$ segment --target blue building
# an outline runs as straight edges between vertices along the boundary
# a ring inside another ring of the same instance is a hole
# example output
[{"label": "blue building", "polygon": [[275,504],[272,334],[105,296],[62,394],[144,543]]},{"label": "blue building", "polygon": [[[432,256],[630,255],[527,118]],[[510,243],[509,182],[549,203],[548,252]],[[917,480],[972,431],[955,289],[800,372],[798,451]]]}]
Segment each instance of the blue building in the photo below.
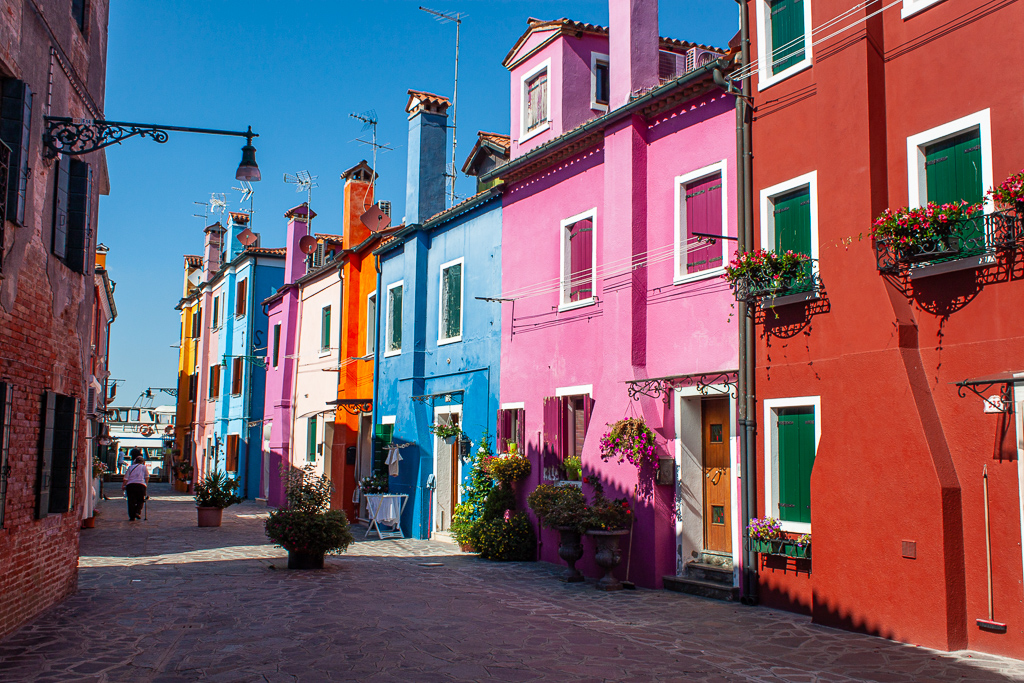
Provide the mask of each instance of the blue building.
[{"label": "blue building", "polygon": [[226,262],[208,284],[213,293],[213,328],[219,330],[215,357],[211,352],[210,364],[221,363],[219,392],[215,399],[214,420],[215,443],[220,445],[212,451],[212,468],[234,474],[241,482],[239,495],[249,498],[257,496],[260,489],[262,461],[261,427],[265,388],[265,359],[268,342],[268,318],[259,304],[283,286],[285,249],[267,249],[259,246],[259,236],[248,230],[249,214],[231,212],[224,257]]},{"label": "blue building", "polygon": [[[501,187],[478,187],[477,194],[445,211],[445,164],[448,99],[410,90],[408,179],[405,224],[386,244],[376,250],[380,263],[376,298],[367,305],[376,315],[374,422],[378,444],[404,443],[398,477],[390,477],[390,492],[409,494],[401,528],[415,537],[446,536],[462,484],[468,479],[468,467],[463,467],[460,443],[449,445],[428,430],[433,423],[457,424],[475,445],[486,431],[493,439],[498,406],[501,321],[501,306],[483,299],[501,297]],[[462,170],[474,176],[508,158],[508,137],[483,132]],[[380,447],[374,466],[383,467]]]}]

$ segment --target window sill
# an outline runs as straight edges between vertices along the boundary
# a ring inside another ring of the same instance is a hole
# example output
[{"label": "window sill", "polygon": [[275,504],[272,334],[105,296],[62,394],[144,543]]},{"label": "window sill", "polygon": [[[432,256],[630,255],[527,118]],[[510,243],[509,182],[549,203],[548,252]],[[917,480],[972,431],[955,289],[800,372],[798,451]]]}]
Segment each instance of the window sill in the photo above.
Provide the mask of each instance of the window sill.
[{"label": "window sill", "polygon": [[550,129],[550,119],[543,124],[529,131],[524,135],[519,138],[518,142],[520,145],[532,138]]},{"label": "window sill", "polygon": [[776,84],[785,80],[796,74],[801,72],[811,67],[812,63],[811,59],[805,57],[805,59],[777,74],[771,75],[764,75],[764,72],[759,71],[758,88],[759,92],[771,87]]},{"label": "window sill", "polygon": [[331,353],[331,349],[329,348],[325,349],[321,348],[318,355],[321,358],[328,357]]},{"label": "window sill", "polygon": [[677,285],[709,279],[716,277],[721,277],[725,272],[724,266],[703,271],[683,275],[676,273],[672,284]]},{"label": "window sill", "polygon": [[591,101],[591,110],[599,112],[603,114],[609,112],[609,105]]},{"label": "window sill", "polygon": [[439,346],[447,345],[450,344],[460,342],[462,341],[462,335],[458,335],[460,336],[443,339],[438,339],[437,344]]},{"label": "window sill", "polygon": [[905,20],[920,13],[929,8],[943,1],[944,0],[904,0],[901,9],[901,18]]},{"label": "window sill", "polygon": [[595,305],[598,301],[594,296],[588,299],[579,301],[559,304],[558,308],[559,312],[569,311],[589,306]]},{"label": "window sill", "polygon": [[780,521],[781,531],[799,534],[811,534],[811,524],[809,523],[792,522],[786,521]]},{"label": "window sill", "polygon": [[394,350],[388,351],[383,354],[383,357],[387,358],[390,357],[397,356],[401,354],[401,349],[396,349]]},{"label": "window sill", "polygon": [[996,262],[993,254],[983,254],[975,256],[939,263],[918,265],[910,269],[910,276],[911,280],[924,278],[951,272],[974,269],[987,266]]}]

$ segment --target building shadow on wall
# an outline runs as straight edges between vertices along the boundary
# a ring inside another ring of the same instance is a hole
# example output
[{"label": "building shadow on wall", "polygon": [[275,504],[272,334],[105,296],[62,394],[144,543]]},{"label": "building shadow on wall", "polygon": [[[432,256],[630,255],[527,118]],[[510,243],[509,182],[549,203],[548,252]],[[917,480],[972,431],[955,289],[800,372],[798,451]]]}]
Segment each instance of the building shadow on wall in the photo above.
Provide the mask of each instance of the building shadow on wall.
[{"label": "building shadow on wall", "polygon": [[830,312],[831,306],[827,292],[822,285],[818,287],[818,297],[801,302],[789,303],[782,305],[773,305],[763,308],[759,306],[754,309],[755,323],[762,328],[762,338],[770,344],[771,338],[786,339],[791,339],[808,329],[814,317]]}]

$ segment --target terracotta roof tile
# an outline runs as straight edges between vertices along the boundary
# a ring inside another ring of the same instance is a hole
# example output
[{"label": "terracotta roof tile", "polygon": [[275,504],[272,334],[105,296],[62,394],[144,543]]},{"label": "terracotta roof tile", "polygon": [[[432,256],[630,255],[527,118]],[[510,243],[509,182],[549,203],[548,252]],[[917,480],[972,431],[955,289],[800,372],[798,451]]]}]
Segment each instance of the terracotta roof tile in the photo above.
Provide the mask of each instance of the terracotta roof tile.
[{"label": "terracotta roof tile", "polygon": [[184,257],[186,265],[190,267],[202,267],[202,256],[198,255],[185,255]]},{"label": "terracotta roof tile", "polygon": [[320,233],[314,233],[314,237],[317,239],[320,239],[331,242],[339,243],[339,244],[343,242],[343,237],[339,235],[328,234]]},{"label": "terracotta roof tile", "polygon": [[248,253],[258,255],[278,255],[282,256],[286,255],[286,248],[283,247],[277,248],[247,247],[245,251]]}]

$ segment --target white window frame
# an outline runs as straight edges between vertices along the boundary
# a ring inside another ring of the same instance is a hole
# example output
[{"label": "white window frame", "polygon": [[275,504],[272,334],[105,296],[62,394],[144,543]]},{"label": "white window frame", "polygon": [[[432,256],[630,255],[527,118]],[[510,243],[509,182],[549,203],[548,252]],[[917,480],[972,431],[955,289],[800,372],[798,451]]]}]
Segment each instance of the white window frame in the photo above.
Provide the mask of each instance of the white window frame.
[{"label": "white window frame", "polygon": [[[983,190],[993,187],[992,155],[990,109],[985,109],[915,135],[907,137],[908,189],[909,204],[911,208],[919,208],[927,203],[927,188],[925,162],[925,147],[966,132],[974,128],[978,128],[982,155],[982,182]],[[990,196],[984,200],[985,213],[991,213],[994,209],[994,203]]]},{"label": "white window frame", "polygon": [[[597,209],[595,207],[561,221],[559,229],[560,263],[559,311],[566,311],[596,304],[597,300]],[[569,300],[570,292],[570,278],[569,274],[571,271],[568,228],[577,222],[590,217],[592,224],[592,239],[591,298],[573,302]]]},{"label": "white window frame", "polygon": [[725,270],[725,266],[728,262],[728,247],[731,241],[722,239],[718,240],[722,253],[722,266],[694,273],[687,273],[683,251],[687,225],[686,221],[685,186],[690,183],[719,173],[722,185],[722,229],[724,235],[729,235],[728,208],[727,160],[723,160],[676,177],[675,184],[674,256],[675,254],[674,280],[675,284],[721,276]]},{"label": "white window frame", "polygon": [[[437,342],[438,346],[445,345],[462,341],[463,337],[464,311],[465,299],[464,295],[465,291],[465,273],[464,256],[441,264],[439,271],[439,285],[438,298],[439,302],[438,321],[438,338]],[[444,312],[445,300],[443,288],[444,282],[444,274],[447,269],[456,265],[461,265],[460,290],[460,334],[456,336],[448,338],[442,337],[443,331]]]},{"label": "white window frame", "polygon": [[525,402],[512,402],[510,403],[504,403],[500,404],[500,410],[525,410]]},{"label": "white window frame", "polygon": [[383,415],[380,419],[380,425],[396,425],[396,415]]},{"label": "white window frame", "polygon": [[804,59],[777,74],[772,74],[771,67],[771,33],[768,21],[771,15],[767,0],[755,0],[757,27],[756,25],[758,48],[758,91],[764,90],[812,66],[812,46],[810,38],[813,32],[812,23],[811,0],[803,0],[804,12]]},{"label": "white window frame", "polygon": [[405,299],[404,294],[404,280],[400,280],[387,286],[386,290],[385,323],[384,357],[388,357],[400,355],[402,351],[401,345],[396,349],[389,348],[393,330],[392,326],[393,320],[391,309],[392,302],[391,291],[396,288],[401,287],[403,291],[403,308]]},{"label": "white window frame", "polygon": [[[520,79],[520,133],[518,143],[522,143],[550,129],[551,123],[551,98],[552,84],[551,59],[548,58],[522,75]],[[526,128],[527,86],[528,82],[541,72],[547,70],[548,84],[546,102],[546,109],[547,121],[528,132]]]},{"label": "white window frame", "polygon": [[[765,515],[779,519],[776,485],[778,467],[777,446],[777,409],[793,407],[813,407],[815,419],[815,461],[821,437],[821,396],[763,399],[763,424],[768,426],[764,434],[764,487]],[[782,531],[800,534],[811,533],[811,523],[780,521]]]},{"label": "white window frame", "polygon": [[[591,77],[590,100],[590,108],[595,111],[606,112],[609,110],[610,99],[608,104],[604,104],[597,102],[596,98],[597,90],[597,66],[598,62],[602,62],[606,67],[610,67],[609,55],[595,52],[591,52],[591,58],[590,71]],[[549,75],[549,86],[550,84],[550,73]]]},{"label": "white window frame", "polygon": [[926,9],[943,1],[944,0],[903,0],[901,11],[901,18],[905,20],[925,10]]},{"label": "white window frame", "polygon": [[[376,351],[376,341],[378,325],[379,312],[379,308],[377,304],[377,292],[373,291],[367,295],[366,306],[366,325],[367,335],[366,339],[365,352],[367,356],[374,355]],[[370,309],[371,299],[373,303],[374,308],[372,317],[370,314]]]},{"label": "white window frame", "polygon": [[805,186],[809,187],[811,230],[811,244],[812,272],[817,275],[819,254],[818,213],[816,170],[761,190],[760,195],[760,230],[761,248],[774,251],[774,214],[773,210],[775,198]]},{"label": "white window frame", "polygon": [[319,357],[325,357],[330,355],[332,340],[328,339],[328,344],[325,348],[323,335],[324,329],[323,325],[324,319],[324,311],[330,311],[331,319],[330,324],[328,327],[328,335],[333,337],[334,312],[331,304],[328,304],[321,306],[321,321],[319,347]]},{"label": "white window frame", "polygon": [[593,384],[588,384],[586,385],[580,385],[558,388],[555,389],[555,397],[573,396],[584,395],[593,396]]}]

